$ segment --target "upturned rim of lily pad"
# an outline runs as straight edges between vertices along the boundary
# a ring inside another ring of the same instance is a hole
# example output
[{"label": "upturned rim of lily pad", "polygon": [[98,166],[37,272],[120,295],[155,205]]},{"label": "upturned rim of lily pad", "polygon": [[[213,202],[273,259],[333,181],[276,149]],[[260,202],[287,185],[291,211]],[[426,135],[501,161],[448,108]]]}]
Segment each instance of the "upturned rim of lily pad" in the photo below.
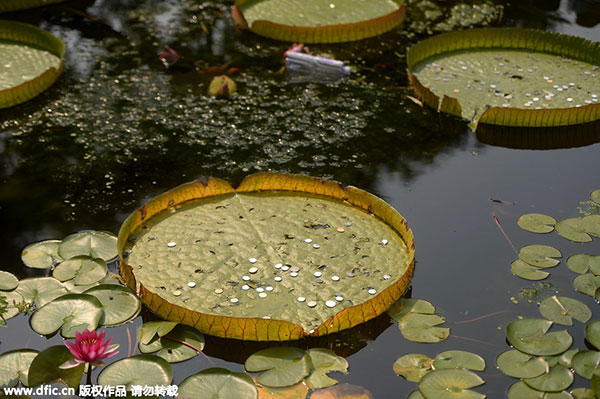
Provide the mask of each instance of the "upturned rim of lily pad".
[{"label": "upturned rim of lily pad", "polygon": [[244,6],[258,1],[246,0],[236,0],[232,10],[232,17],[236,25],[264,37],[284,41],[307,43],[333,43],[354,41],[376,36],[391,30],[399,25],[404,21],[406,14],[405,0],[390,0],[399,6],[396,10],[386,15],[352,23],[306,26],[288,25],[260,19],[248,24],[243,14]]},{"label": "upturned rim of lily pad", "polygon": [[64,2],[66,0],[3,0],[0,4],[0,13],[21,10],[38,7],[44,6],[56,3]]},{"label": "upturned rim of lily pad", "polygon": [[[443,33],[424,40],[409,48],[407,52],[408,76],[411,85],[419,97],[428,105],[439,111],[462,118],[462,107],[457,98],[445,95],[441,98],[420,82],[413,72],[414,67],[420,62],[432,56],[463,50],[498,49],[527,50],[562,56],[596,65],[600,64],[600,42],[569,35],[532,29],[510,28],[483,28]],[[575,108],[533,109],[494,107],[487,108],[475,122],[475,126],[488,125],[507,127],[551,127],[580,125],[594,122],[600,120],[600,103],[594,103]]]},{"label": "upturned rim of lily pad", "polygon": [[[300,175],[262,172],[247,176],[236,189],[226,181],[215,178],[205,178],[186,183],[157,196],[136,210],[123,222],[118,235],[119,268],[121,275],[127,286],[137,293],[143,303],[156,314],[166,320],[174,321],[191,326],[205,334],[226,338],[256,341],[286,341],[326,335],[354,327],[376,317],[385,311],[401,297],[409,285],[414,269],[414,236],[403,216],[387,203],[374,195],[353,186],[344,186],[341,182]],[[218,196],[225,194],[260,192],[262,191],[285,192],[309,194],[342,201],[347,204],[374,215],[390,226],[399,236],[405,244],[408,251],[405,272],[386,288],[364,302],[347,307],[325,320],[317,328],[306,332],[300,325],[286,320],[270,319],[259,317],[232,317],[205,313],[171,303],[146,287],[135,277],[134,269],[126,261],[124,255],[125,247],[133,232],[156,214],[193,200]]]},{"label": "upturned rim of lily pad", "polygon": [[24,102],[36,96],[50,87],[57,79],[64,69],[64,64],[65,44],[58,38],[50,33],[30,24],[19,22],[4,20],[0,20],[0,40],[5,40],[25,46],[33,47],[47,51],[60,59],[60,63],[58,68],[50,67],[40,75],[21,84],[0,91],[0,108],[7,108]]}]

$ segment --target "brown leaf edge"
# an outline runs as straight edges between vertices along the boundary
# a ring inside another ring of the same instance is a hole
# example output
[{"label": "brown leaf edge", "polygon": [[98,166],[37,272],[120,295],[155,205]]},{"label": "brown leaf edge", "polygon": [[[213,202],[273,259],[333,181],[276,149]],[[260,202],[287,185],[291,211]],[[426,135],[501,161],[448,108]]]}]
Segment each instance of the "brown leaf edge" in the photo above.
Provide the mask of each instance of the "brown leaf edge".
[{"label": "brown leaf edge", "polygon": [[[275,23],[265,20],[255,20],[249,28],[253,32],[261,36],[283,41],[307,43],[334,43],[354,41],[376,36],[391,30],[401,24],[404,20],[406,13],[406,8],[403,0],[391,0],[398,5],[398,9],[386,15],[368,20],[352,23],[311,27],[287,25]],[[235,0],[235,6],[241,14],[244,9],[244,4],[251,3],[251,0]]]},{"label": "brown leaf edge", "polygon": [[66,0],[3,0],[0,3],[0,13],[26,9],[44,6],[51,4],[56,3],[64,2]]},{"label": "brown leaf edge", "polygon": [[[502,48],[532,50],[570,58],[596,65],[600,65],[600,43],[578,37],[558,33],[529,29],[507,28],[487,28],[450,32],[438,35],[422,41],[410,48],[407,53],[408,79],[418,97],[427,104],[439,111],[462,117],[459,103],[456,98],[445,96],[441,99],[419,81],[411,72],[418,63],[432,56],[448,52],[471,49],[494,48]],[[574,108],[560,108],[539,110],[515,108],[492,107],[483,112],[479,119],[474,120],[475,126],[481,124],[516,127],[552,127],[585,124],[600,120],[600,103]]]},{"label": "brown leaf edge", "polygon": [[47,69],[44,73],[33,79],[11,88],[0,91],[0,108],[7,108],[24,102],[36,96],[48,88],[53,84],[64,69],[64,60],[65,46],[62,41],[50,33],[31,25],[19,22],[0,20],[0,40],[5,40],[36,47],[49,52],[60,58],[61,61],[58,69],[52,67]]},{"label": "brown leaf edge", "polygon": [[[135,291],[146,306],[163,319],[177,322],[191,326],[203,333],[224,338],[257,341],[284,341],[301,339],[310,336],[320,336],[350,328],[374,318],[384,312],[401,297],[408,286],[414,270],[414,241],[413,234],[406,221],[397,211],[381,199],[354,186],[344,186],[339,182],[306,176],[274,173],[258,173],[246,177],[236,190],[226,181],[214,178],[198,180],[184,184],[159,195],[136,210],[124,221],[118,235],[119,267],[121,275],[128,287]],[[132,233],[147,220],[162,211],[196,199],[241,192],[256,192],[259,191],[291,191],[323,196],[345,202],[375,215],[392,227],[401,237],[409,249],[409,257],[406,261],[407,267],[405,273],[394,283],[374,297],[362,303],[346,308],[324,321],[320,326],[310,333],[304,331],[299,325],[285,320],[265,319],[254,317],[230,317],[207,314],[170,303],[145,287],[136,280],[132,267],[125,262],[123,256],[124,247]]]}]

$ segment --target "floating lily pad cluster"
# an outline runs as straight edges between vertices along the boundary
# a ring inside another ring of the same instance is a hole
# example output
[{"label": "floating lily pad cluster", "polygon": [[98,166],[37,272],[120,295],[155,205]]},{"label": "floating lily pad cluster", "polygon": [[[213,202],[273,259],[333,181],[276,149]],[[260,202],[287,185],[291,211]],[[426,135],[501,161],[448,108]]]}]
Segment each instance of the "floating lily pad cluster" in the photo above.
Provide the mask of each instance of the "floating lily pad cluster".
[{"label": "floating lily pad cluster", "polygon": [[435,313],[435,307],[430,303],[422,299],[402,298],[388,310],[388,314],[396,321],[403,336],[407,339],[414,342],[433,343],[445,340],[449,335],[451,329],[444,327],[436,327],[444,323],[445,319]]},{"label": "floating lily pad cluster", "polygon": [[417,94],[429,105],[441,111],[467,119],[474,128],[479,124],[519,127],[540,127],[563,126],[589,123],[600,119],[600,44],[576,37],[533,30],[513,29],[472,29],[465,31],[448,32],[425,40],[410,48],[407,55],[409,78]]},{"label": "floating lily pad cluster", "polygon": [[155,198],[131,215],[124,223],[119,234],[120,266],[122,276],[148,307],[163,318],[192,326],[202,332],[223,337],[250,340],[288,340],[327,334],[353,327],[382,313],[398,299],[407,287],[413,268],[413,247],[412,234],[401,216],[381,200],[361,190],[325,180],[299,176],[263,173],[247,177],[236,190],[224,181],[213,179],[186,184]]}]

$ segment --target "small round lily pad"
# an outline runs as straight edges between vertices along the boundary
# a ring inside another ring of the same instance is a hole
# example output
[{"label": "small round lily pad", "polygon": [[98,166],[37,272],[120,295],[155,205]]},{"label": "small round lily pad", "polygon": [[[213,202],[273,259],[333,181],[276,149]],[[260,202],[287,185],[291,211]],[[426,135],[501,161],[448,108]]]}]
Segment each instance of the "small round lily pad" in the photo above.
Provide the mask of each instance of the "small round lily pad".
[{"label": "small round lily pad", "polygon": [[59,246],[58,251],[59,255],[64,259],[68,259],[80,256],[86,256],[94,258],[99,258],[105,261],[109,261],[117,256],[117,237],[112,233],[100,231],[87,231],[70,235],[63,239]]},{"label": "small round lily pad", "polygon": [[549,367],[546,361],[540,357],[534,357],[516,350],[509,350],[499,355],[496,361],[499,369],[504,373],[512,377],[519,378],[533,378],[543,374],[549,371]]},{"label": "small round lily pad", "polygon": [[178,325],[167,334],[162,336],[157,336],[147,344],[140,343],[139,347],[141,353],[148,353],[157,352],[156,355],[162,357],[170,363],[181,362],[197,356],[199,352],[203,350],[204,346],[204,336],[196,330],[191,327],[182,325]]},{"label": "small round lily pad", "polygon": [[574,355],[572,362],[572,366],[574,371],[580,376],[587,379],[591,379],[592,375],[600,372],[600,352],[588,350],[589,351],[581,351]]},{"label": "small round lily pad", "polygon": [[17,385],[21,381],[24,386],[28,386],[28,373],[32,360],[40,353],[36,350],[28,349],[22,349],[5,352],[0,355],[0,386],[5,387],[12,387]]},{"label": "small round lily pad", "polygon": [[600,288],[600,276],[596,276],[590,273],[586,273],[576,277],[573,281],[573,285],[576,290],[589,296],[596,297],[598,288]]},{"label": "small round lily pad", "polygon": [[590,196],[593,201],[597,204],[600,205],[600,189],[593,191]]},{"label": "small round lily pad", "polygon": [[547,278],[549,275],[549,273],[542,270],[523,261],[519,259],[511,262],[511,270],[513,274],[524,279],[531,280],[541,280]]},{"label": "small round lily pad", "polygon": [[103,314],[100,320],[100,325],[107,326],[114,326],[122,324],[136,317],[141,310],[141,302],[135,293],[128,288],[112,284],[103,284],[89,289],[83,293],[96,297],[102,305],[103,309]]},{"label": "small round lily pad", "polygon": [[555,248],[545,245],[529,245],[522,248],[519,252],[519,259],[533,266],[540,268],[548,268],[558,265],[559,261],[553,258],[562,257],[562,253]]},{"label": "small round lily pad", "polygon": [[281,387],[294,385],[310,374],[312,364],[310,356],[301,349],[292,347],[274,347],[262,350],[255,353],[248,358],[245,363],[246,370],[253,372],[266,371],[257,377],[257,381],[264,385],[275,387]]},{"label": "small round lily pad", "polygon": [[202,397],[213,398],[227,398],[254,399],[258,398],[257,388],[252,379],[247,374],[239,372],[233,372],[229,370],[221,368],[209,368],[186,378],[179,386],[178,396],[184,398],[198,398]]},{"label": "small round lily pad", "polygon": [[72,280],[75,285],[88,285],[97,282],[106,276],[107,272],[107,266],[105,261],[99,258],[94,258],[84,255],[70,258],[60,263],[53,271],[53,276],[60,281]]},{"label": "small round lily pad", "polygon": [[511,322],[507,327],[507,337],[509,341],[514,347],[520,351],[528,354],[537,356],[554,355],[564,352],[571,346],[573,339],[569,333],[565,330],[547,333],[553,322],[543,319],[521,319]]},{"label": "small round lily pad", "polygon": [[54,278],[50,277],[41,277],[39,278],[28,278],[20,280],[19,285],[16,290],[22,297],[25,302],[34,303],[39,308],[58,297],[67,293],[67,290],[61,282]]},{"label": "small round lily pad", "polygon": [[425,398],[446,399],[482,399],[486,396],[470,389],[484,384],[484,380],[476,374],[470,371],[463,369],[444,369],[442,370],[434,370],[424,376],[420,381],[418,386],[419,390]]},{"label": "small round lily pad", "polygon": [[587,305],[573,298],[553,296],[543,300],[540,304],[539,309],[543,317],[556,323],[564,325],[572,325],[572,319],[585,323],[591,318],[592,314]]},{"label": "small round lily pad", "polygon": [[460,350],[450,350],[439,353],[434,360],[434,365],[435,369],[462,368],[477,371],[484,371],[486,366],[484,359],[480,356],[473,353]]},{"label": "small round lily pad", "polygon": [[544,392],[536,390],[532,388],[522,381],[518,381],[510,386],[507,393],[507,399],[572,399],[571,395],[567,391],[557,392]]},{"label": "small round lily pad", "polygon": [[441,327],[435,327],[445,322],[445,320],[442,316],[414,313],[409,313],[398,322],[398,325],[403,336],[407,339],[414,342],[419,342],[436,343],[444,340],[449,336],[450,330],[449,328]]},{"label": "small round lily pad", "polygon": [[146,385],[150,386],[161,385],[165,386],[170,384],[172,380],[172,369],[169,363],[161,357],[146,354],[142,354],[119,360],[110,364],[103,369],[98,376],[97,381],[98,385],[109,385],[113,386],[122,385],[128,386],[135,385]]},{"label": "small round lily pad", "polygon": [[13,290],[18,287],[19,282],[16,276],[15,277],[12,273],[0,270],[0,291],[9,291]]},{"label": "small round lily pad", "polygon": [[552,367],[558,364],[562,365],[568,368],[571,368],[572,359],[575,354],[580,350],[576,349],[570,349],[560,354],[551,356],[543,356],[542,358],[547,362],[550,367]]},{"label": "small round lily pad", "polygon": [[570,270],[580,274],[584,274],[590,269],[594,275],[600,275],[600,255],[580,254],[576,254],[571,256],[567,260],[567,264]]},{"label": "small round lily pad", "polygon": [[593,240],[591,236],[600,237],[600,215],[590,215],[580,218],[569,218],[562,220],[555,225],[556,232],[563,237],[575,242],[589,242]]},{"label": "small round lily pad", "polygon": [[600,350],[600,321],[595,321],[590,323],[586,326],[586,337],[589,342],[595,347]]},{"label": "small round lily pad", "polygon": [[0,291],[0,296],[4,297],[6,302],[8,303],[6,310],[2,315],[5,321],[17,315],[19,312],[18,308],[14,305],[23,302],[22,296],[16,291],[10,291],[6,292]]},{"label": "small round lily pad", "polygon": [[572,373],[568,368],[561,365],[557,365],[550,368],[549,372],[536,377],[522,380],[530,387],[539,391],[555,392],[559,392],[568,388],[572,383],[574,378]]},{"label": "small round lily pad", "polygon": [[59,240],[47,240],[31,244],[24,248],[21,254],[21,257],[24,264],[29,267],[43,269],[50,268],[63,260],[58,253],[58,247],[61,241]]},{"label": "small round lily pad", "polygon": [[323,348],[314,348],[306,351],[311,358],[312,368],[310,375],[306,379],[307,385],[312,389],[316,389],[328,387],[337,384],[338,381],[328,376],[327,373],[335,371],[347,374],[348,372],[348,363],[346,359],[337,355],[331,350]]},{"label": "small round lily pad", "polygon": [[536,233],[548,233],[553,231],[556,221],[553,217],[543,214],[533,213],[525,214],[520,217],[517,222],[520,227],[525,230]]},{"label": "small round lily pad", "polygon": [[404,377],[407,381],[416,382],[420,381],[423,376],[432,370],[433,360],[427,356],[422,354],[406,354],[397,359],[394,363],[393,369],[396,374]]}]

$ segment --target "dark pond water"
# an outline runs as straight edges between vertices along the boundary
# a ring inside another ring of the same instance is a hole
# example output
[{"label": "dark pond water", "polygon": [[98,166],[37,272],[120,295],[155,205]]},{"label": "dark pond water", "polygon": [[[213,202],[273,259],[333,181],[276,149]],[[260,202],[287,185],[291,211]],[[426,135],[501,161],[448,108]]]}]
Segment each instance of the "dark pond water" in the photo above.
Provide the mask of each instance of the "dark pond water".
[{"label": "dark pond water", "polygon": [[[437,21],[422,20],[415,1],[405,26],[380,37],[349,44],[310,46],[314,50],[345,61],[355,69],[349,80],[334,84],[294,83],[278,72],[288,44],[236,33],[230,21],[229,2],[204,1],[102,0],[84,6],[71,3],[7,16],[35,23],[61,37],[68,45],[66,71],[55,86],[34,101],[0,112],[0,266],[22,277],[40,274],[21,265],[20,252],[27,244],[44,239],[59,238],[83,229],[118,231],[121,222],[135,208],[154,195],[200,176],[216,176],[235,183],[254,171],[293,172],[331,178],[366,189],[382,197],[403,214],[416,235],[416,272],[412,282],[412,297],[430,300],[445,318],[452,337],[439,344],[409,343],[386,317],[321,345],[347,348],[350,374],[336,376],[341,381],[364,386],[378,398],[405,397],[417,386],[393,374],[392,363],[406,352],[433,355],[450,348],[478,352],[488,363],[481,392],[492,398],[500,398],[513,381],[495,369],[495,356],[508,349],[503,328],[518,316],[538,316],[536,302],[556,292],[585,301],[599,318],[597,303],[570,287],[574,274],[563,265],[567,256],[580,252],[600,254],[598,241],[576,245],[556,235],[535,235],[521,230],[515,222],[522,213],[542,212],[558,219],[580,215],[592,190],[600,188],[600,144],[556,150],[518,150],[485,145],[461,122],[447,120],[407,99],[404,54],[408,45],[442,29],[463,24],[534,27],[600,40],[600,3],[594,0],[580,1],[465,2],[477,6],[462,19],[447,18],[455,1],[439,2],[443,12]],[[509,270],[515,254],[492,218],[495,214],[516,247],[537,243],[556,246],[564,253],[563,263],[553,270],[545,286],[516,278]],[[256,348],[215,340],[208,342],[205,356],[175,366],[175,383],[200,370],[215,365],[242,371],[243,356]],[[31,333],[25,317],[19,315],[0,331],[0,352],[25,347],[40,349],[63,342],[58,336],[48,339]],[[231,100],[216,100],[205,95],[211,76],[196,73],[192,65],[240,67],[236,80],[239,94]],[[166,43],[183,56],[179,67],[166,71],[156,57]],[[132,325],[109,329],[127,355],[127,329],[134,335],[140,317]],[[577,348],[584,348],[583,326],[570,327]],[[542,288],[531,303],[519,293],[524,288]],[[470,323],[461,322],[496,312],[502,313]],[[586,386],[587,382],[576,378],[575,386]]]}]

